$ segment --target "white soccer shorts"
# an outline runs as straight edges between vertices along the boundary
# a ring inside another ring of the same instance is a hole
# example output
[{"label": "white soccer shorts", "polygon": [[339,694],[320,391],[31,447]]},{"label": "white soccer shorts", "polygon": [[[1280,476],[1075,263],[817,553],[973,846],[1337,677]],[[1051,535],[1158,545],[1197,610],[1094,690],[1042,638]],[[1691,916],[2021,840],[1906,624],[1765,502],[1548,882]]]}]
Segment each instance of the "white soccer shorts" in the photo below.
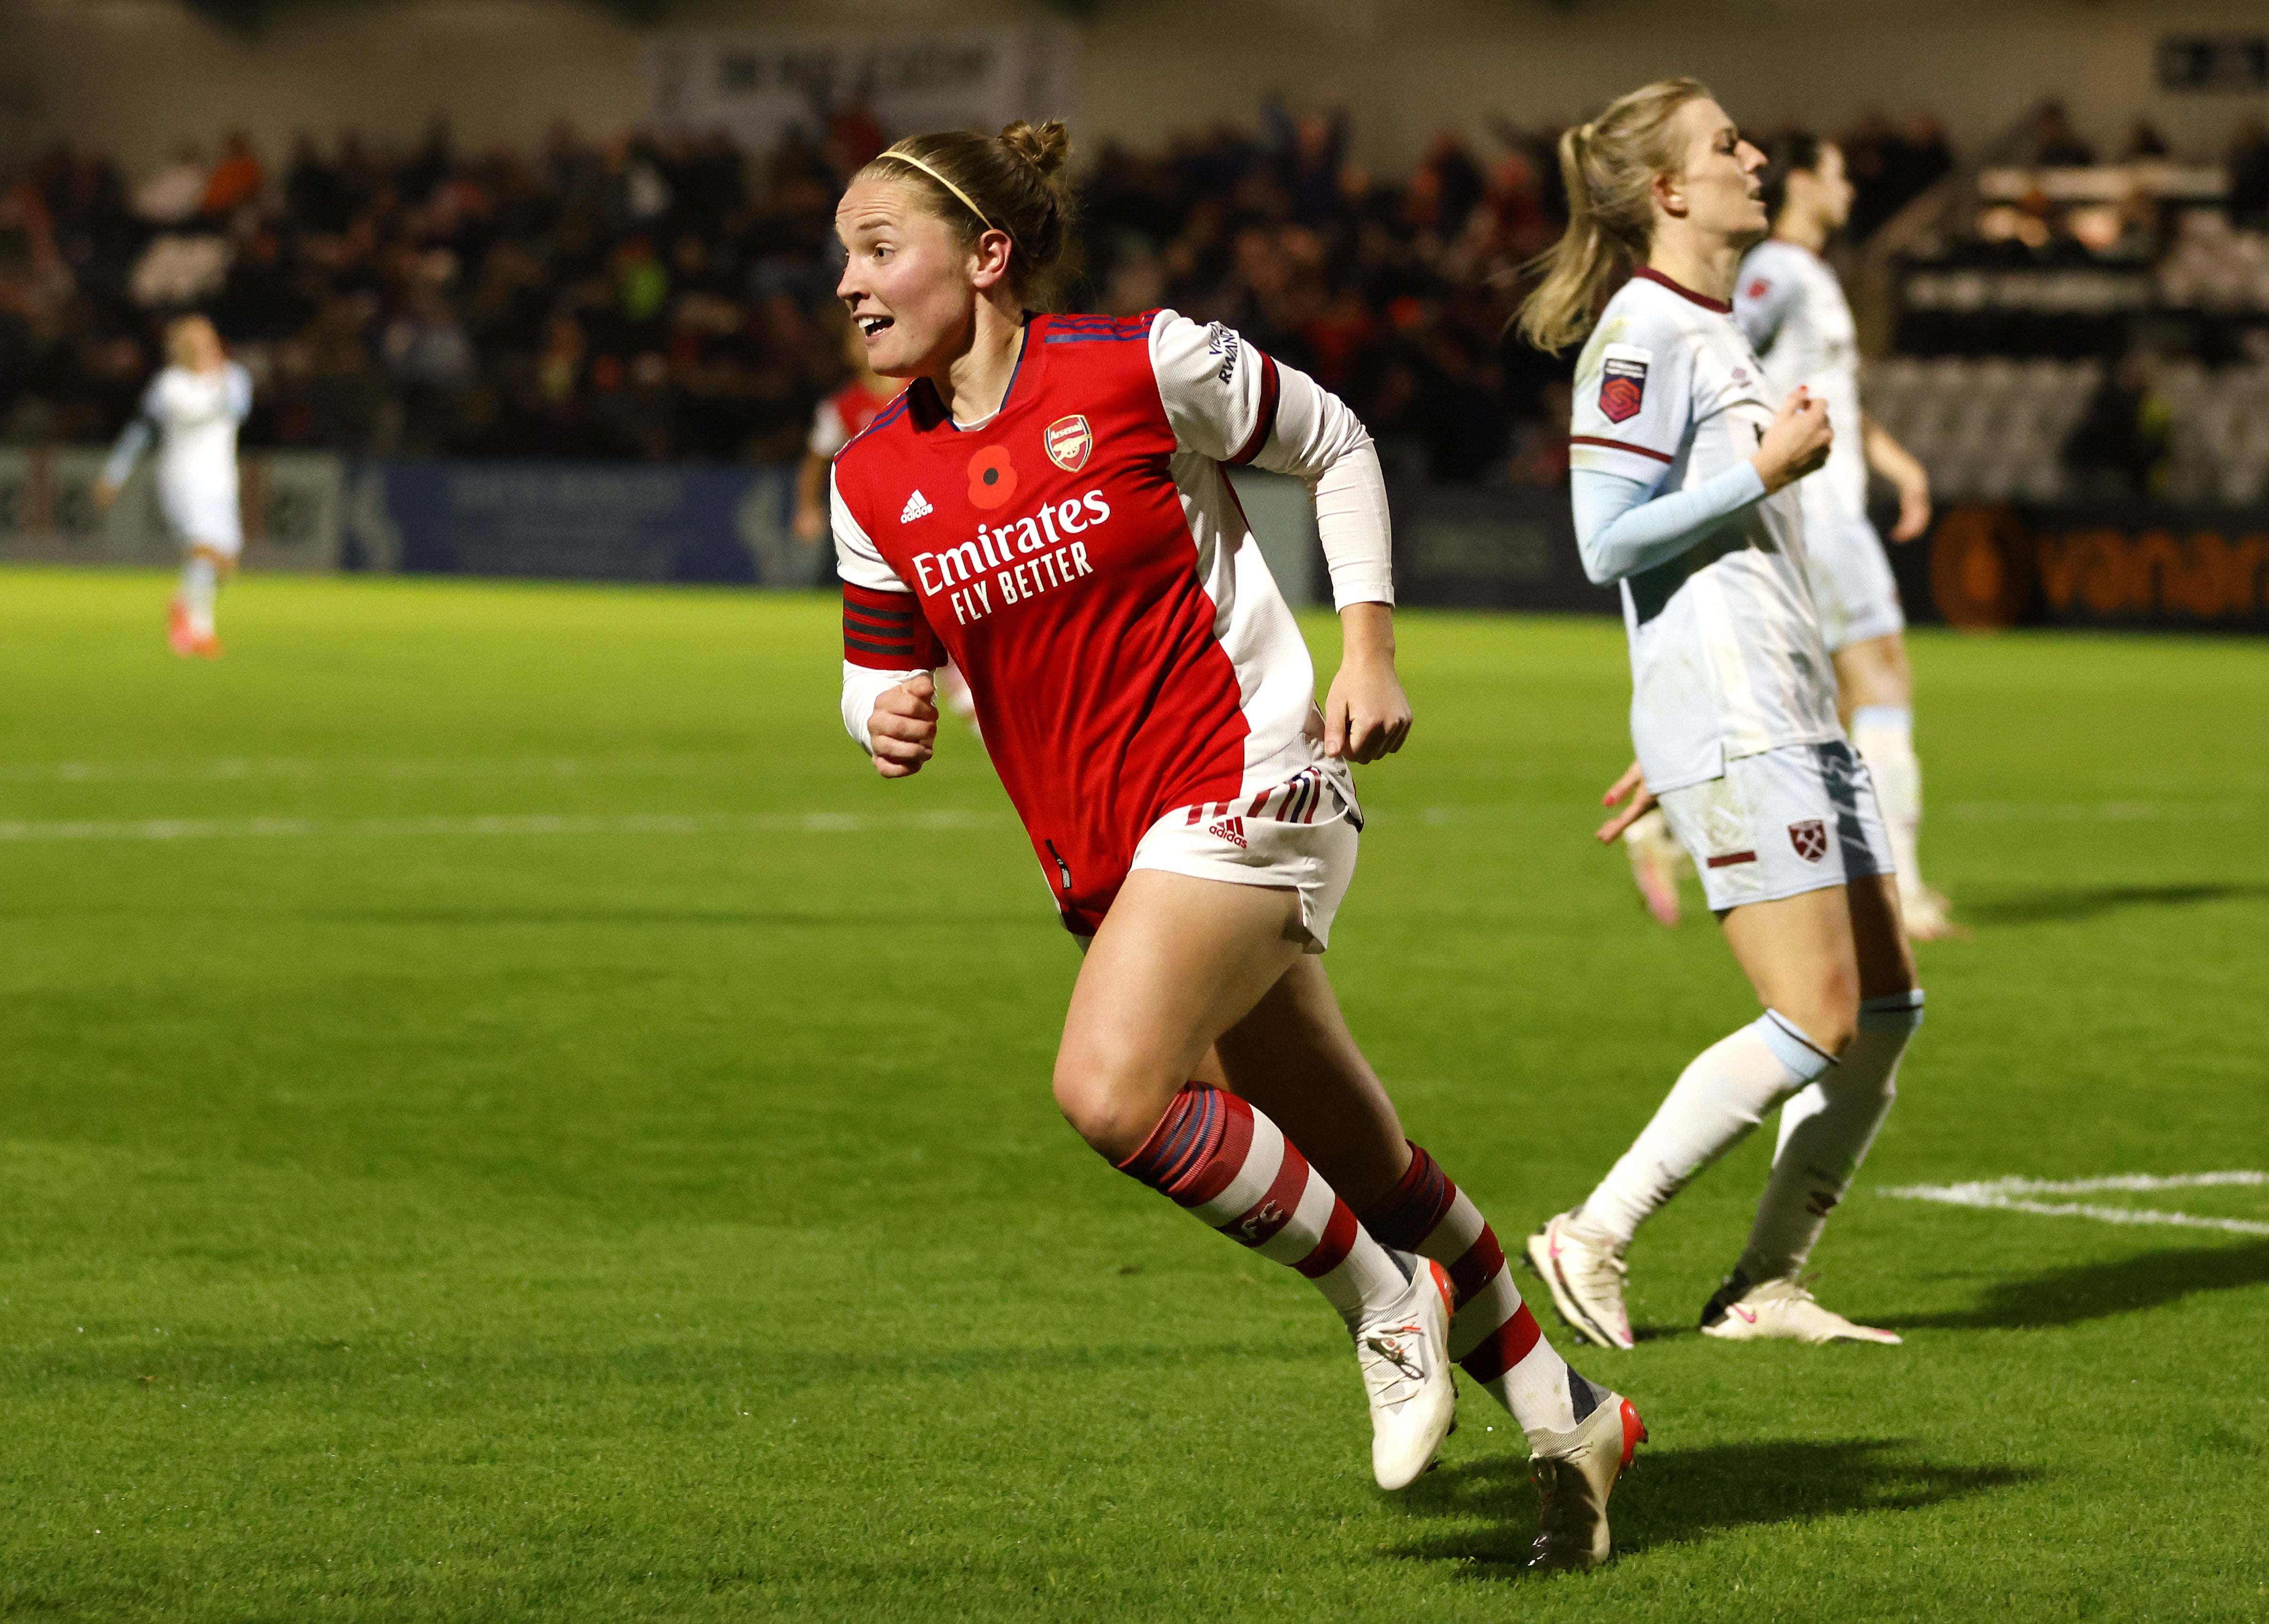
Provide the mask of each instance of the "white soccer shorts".
[{"label": "white soccer shorts", "polygon": [[159,490],[161,510],[175,539],[184,547],[203,546],[233,558],[240,553],[243,544],[237,491],[188,484],[175,486],[160,484]]},{"label": "white soccer shorts", "polygon": [[1139,840],[1129,870],[1147,868],[1241,884],[1293,889],[1298,893],[1309,953],[1325,951],[1333,921],[1355,873],[1362,819],[1350,774],[1345,764],[1329,760],[1307,768],[1283,783],[1237,801],[1179,808],[1158,819]]},{"label": "white soccer shorts", "polygon": [[1673,831],[1694,861],[1712,912],[1844,884],[1856,878],[1894,874],[1895,864],[1867,769],[1849,745],[1841,740],[1822,744],[1788,746],[1727,761],[1723,777],[1665,793],[1659,804]]},{"label": "white soccer shorts", "polygon": [[1832,653],[1853,644],[1900,633],[1906,625],[1897,588],[1884,545],[1871,522],[1860,515],[1829,523],[1819,522],[1807,511],[1805,535],[1809,580],[1820,616],[1825,646]]}]

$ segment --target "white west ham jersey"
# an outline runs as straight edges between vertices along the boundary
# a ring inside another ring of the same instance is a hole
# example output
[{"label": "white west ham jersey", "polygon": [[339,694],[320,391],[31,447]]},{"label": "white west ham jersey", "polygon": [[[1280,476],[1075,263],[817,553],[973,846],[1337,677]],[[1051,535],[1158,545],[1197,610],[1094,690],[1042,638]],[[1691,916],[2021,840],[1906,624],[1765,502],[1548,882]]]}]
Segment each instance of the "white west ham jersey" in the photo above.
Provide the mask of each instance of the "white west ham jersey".
[{"label": "white west ham jersey", "polygon": [[[1658,793],[1721,776],[1726,758],[1840,738],[1833,677],[1807,579],[1799,498],[1790,487],[1729,515],[1684,555],[1621,581],[1633,671],[1632,737],[1649,788]],[[1753,457],[1778,406],[1760,361],[1731,318],[1731,308],[1643,269],[1610,300],[1577,366],[1571,429],[1571,465],[1644,481],[1657,494],[1695,487]]]},{"label": "white west ham jersey", "polygon": [[1800,483],[1800,499],[1807,521],[1816,529],[1865,519],[1867,485],[1859,381],[1859,361],[1855,320],[1834,270],[1818,255],[1795,243],[1770,239],[1751,250],[1740,270],[1734,303],[1734,318],[1762,358],[1776,389],[1784,396],[1800,386],[1825,401],[1836,438],[1827,466]]},{"label": "white west ham jersey", "polygon": [[141,413],[156,426],[161,438],[156,472],[162,491],[201,495],[224,495],[233,503],[237,485],[236,441],[239,426],[251,410],[252,381],[244,366],[232,361],[215,373],[201,373],[168,365],[151,381],[141,404]]}]

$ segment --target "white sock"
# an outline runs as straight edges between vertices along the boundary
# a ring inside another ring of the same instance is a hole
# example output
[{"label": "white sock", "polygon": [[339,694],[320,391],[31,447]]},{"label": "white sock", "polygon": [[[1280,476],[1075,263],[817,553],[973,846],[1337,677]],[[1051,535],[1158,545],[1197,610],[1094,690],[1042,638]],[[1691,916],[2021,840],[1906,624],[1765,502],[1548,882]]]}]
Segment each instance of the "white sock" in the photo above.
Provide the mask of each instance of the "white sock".
[{"label": "white sock", "polygon": [[1628,1245],[1641,1222],[1669,1200],[1688,1180],[1748,1134],[1775,1106],[1834,1066],[1836,1061],[1779,1013],[1769,1009],[1763,1017],[1710,1047],[1688,1066],[1647,1126],[1580,1208],[1581,1227],[1604,1235],[1619,1246]]},{"label": "white sock", "polygon": [[212,636],[214,629],[214,607],[218,591],[218,571],[211,559],[201,553],[192,553],[185,563],[181,578],[180,594],[193,635],[202,638]]},{"label": "white sock", "polygon": [[1866,1000],[1861,1007],[1856,1039],[1838,1066],[1783,1105],[1775,1162],[1740,1266],[1753,1282],[1793,1277],[1807,1261],[1831,1212],[1847,1190],[1895,1099],[1899,1061],[1923,1017],[1924,993],[1918,989]]},{"label": "white sock", "polygon": [[1871,705],[1856,708],[1852,717],[1851,742],[1868,767],[1890,840],[1899,885],[1903,892],[1918,892],[1922,886],[1918,854],[1921,806],[1921,770],[1912,745],[1912,710],[1906,706]]}]

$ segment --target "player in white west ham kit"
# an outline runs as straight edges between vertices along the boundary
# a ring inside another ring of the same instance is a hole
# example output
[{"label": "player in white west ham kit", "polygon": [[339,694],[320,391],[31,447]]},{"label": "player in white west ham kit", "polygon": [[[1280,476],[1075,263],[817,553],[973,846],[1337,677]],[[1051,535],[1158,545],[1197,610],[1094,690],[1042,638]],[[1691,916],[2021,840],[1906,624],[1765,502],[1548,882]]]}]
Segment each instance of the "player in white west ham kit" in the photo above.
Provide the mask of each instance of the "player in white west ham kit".
[{"label": "player in white west ham kit", "polygon": [[1922,882],[1918,859],[1921,776],[1912,742],[1912,685],[1898,593],[1883,546],[1866,512],[1869,469],[1884,475],[1900,491],[1900,514],[1889,539],[1904,543],[1925,533],[1932,511],[1928,476],[1923,466],[1861,409],[1856,323],[1834,270],[1821,255],[1827,240],[1849,218],[1853,195],[1838,147],[1796,131],[1774,139],[1763,180],[1775,235],[1749,251],[1737,282],[1734,315],[1781,390],[1801,387],[1825,401],[1837,437],[1826,468],[1800,484],[1811,585],[1837,676],[1840,712],[1876,786],[1897,868],[1903,913],[1911,937],[1929,941],[1956,934],[1944,897]]},{"label": "player in white west ham kit", "polygon": [[[1891,1105],[1898,1064],[1923,1006],[1899,915],[1890,853],[1868,776],[1838,727],[1833,676],[1809,587],[1799,483],[1827,462],[1833,437],[1825,403],[1801,389],[1778,399],[1731,313],[1741,254],[1766,227],[1759,173],[1766,161],[1698,82],[1677,78],[1632,92],[1562,141],[1571,222],[1519,320],[1532,342],[1557,350],[1590,333],[1577,370],[1571,465],[1577,529],[1587,573],[1621,585],[1634,675],[1631,727],[1637,761],[1608,798],[1631,803],[1600,832],[1609,840],[1658,799],[1765,1011],[1692,1061],[1637,1140],[1580,1207],[1547,1221],[1526,1250],[1571,1325],[1607,1347],[1635,1345],[1623,1299],[1624,1255],[1641,1222],[1779,1106],[1779,1147],[1745,1251],[1702,1315],[1703,1330],[1722,1339],[1899,1340],[1824,1309],[1799,1281],[1803,1265]],[[1598,295],[1623,262],[1637,269],[1593,324]]]},{"label": "player in white west ham kit", "polygon": [[235,567],[241,548],[236,439],[239,428],[251,409],[252,384],[245,367],[227,358],[217,331],[206,317],[193,314],[175,320],[166,333],[170,363],[149,384],[137,416],[121,436],[96,488],[96,502],[105,508],[115,499],[144,448],[157,440],[157,493],[166,524],[186,551],[180,587],[171,609],[169,639],[175,653],[216,658],[222,650],[214,628],[214,607],[220,583]]}]

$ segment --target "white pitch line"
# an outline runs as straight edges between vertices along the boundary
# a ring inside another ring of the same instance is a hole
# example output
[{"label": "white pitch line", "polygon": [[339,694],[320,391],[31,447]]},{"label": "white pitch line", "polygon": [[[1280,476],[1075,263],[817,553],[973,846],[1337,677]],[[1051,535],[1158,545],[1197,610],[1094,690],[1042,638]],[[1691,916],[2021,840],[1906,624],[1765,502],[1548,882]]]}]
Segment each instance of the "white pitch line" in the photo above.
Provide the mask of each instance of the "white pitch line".
[{"label": "white pitch line", "polygon": [[2241,1234],[2269,1236],[2269,1222],[2206,1216],[2175,1211],[2108,1207],[2087,1203],[2040,1201],[2034,1196],[2080,1194],[2110,1191],[2144,1192],[2175,1189],[2269,1185],[2269,1171],[2237,1170],[2180,1175],[2128,1174],[2058,1181],[2015,1177],[1947,1185],[1919,1185],[1882,1188],[1880,1195],[1977,1208],[2022,1212],[2040,1215],[2081,1217],[2113,1224],[2189,1228]]},{"label": "white pitch line", "polygon": [[77,841],[159,841],[319,838],[514,837],[565,835],[670,835],[939,831],[1006,827],[1011,821],[1006,815],[977,811],[937,810],[890,815],[829,812],[735,815],[510,815],[358,819],[330,822],[303,818],[171,819],[132,821],[0,822],[0,842]]},{"label": "white pitch line", "polygon": [[228,781],[275,779],[304,779],[334,776],[375,776],[391,779],[645,777],[686,777],[699,774],[703,765],[688,758],[618,758],[591,760],[549,757],[502,759],[414,759],[330,762],[277,758],[230,757],[202,761],[92,761],[0,764],[0,782],[75,784],[145,780]]}]

